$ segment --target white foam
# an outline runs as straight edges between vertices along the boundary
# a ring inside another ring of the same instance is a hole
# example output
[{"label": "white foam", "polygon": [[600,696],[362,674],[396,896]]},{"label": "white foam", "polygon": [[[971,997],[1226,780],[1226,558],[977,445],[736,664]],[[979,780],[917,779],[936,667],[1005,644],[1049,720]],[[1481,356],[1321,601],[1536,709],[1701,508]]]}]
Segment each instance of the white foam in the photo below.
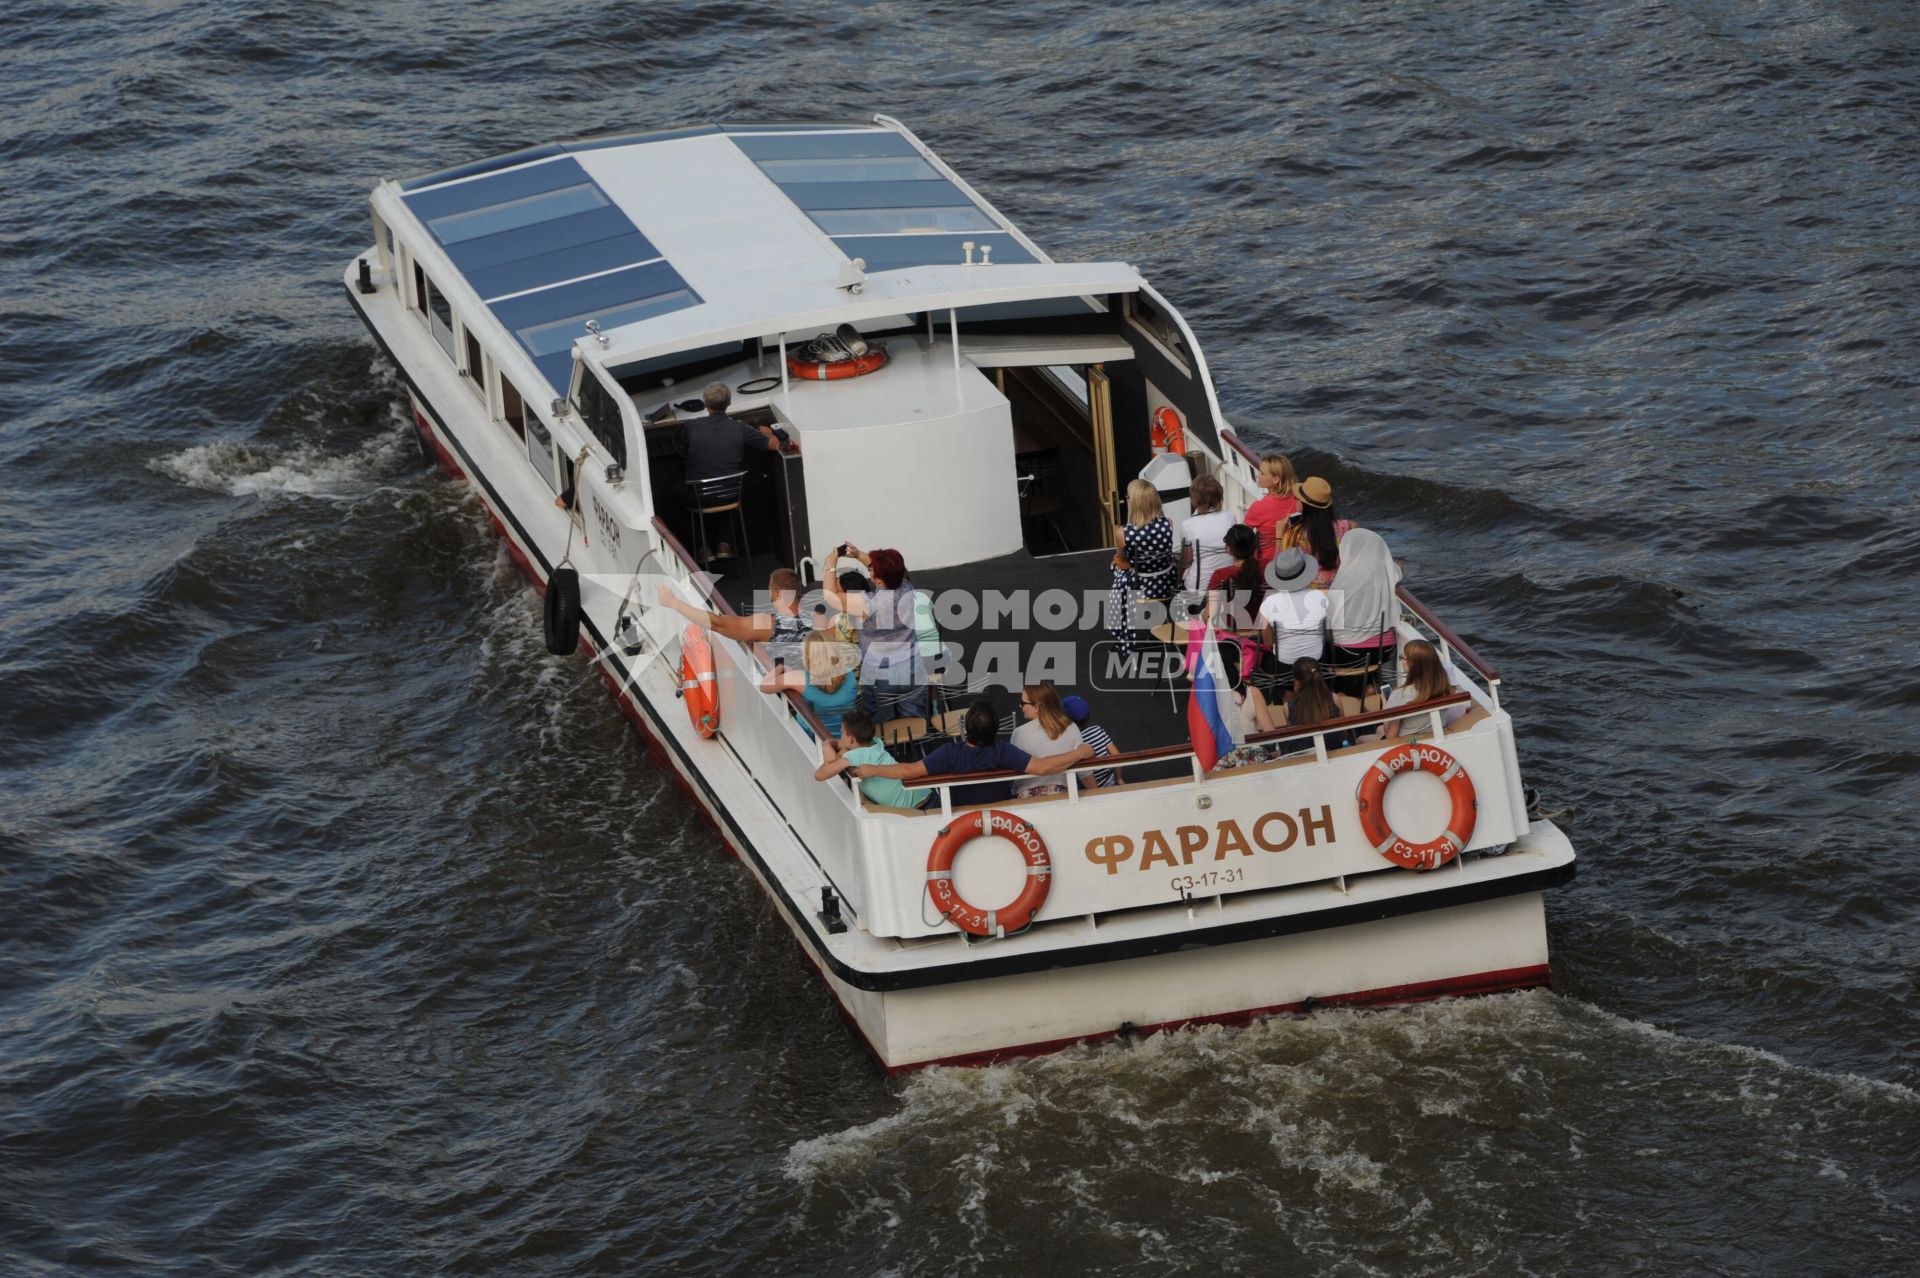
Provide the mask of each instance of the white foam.
[{"label": "white foam", "polygon": [[356,500],[381,490],[407,445],[404,435],[390,431],[372,439],[348,454],[331,453],[306,445],[289,448],[230,441],[196,445],[149,462],[150,468],[193,488],[240,497],[294,496],[339,501]]}]

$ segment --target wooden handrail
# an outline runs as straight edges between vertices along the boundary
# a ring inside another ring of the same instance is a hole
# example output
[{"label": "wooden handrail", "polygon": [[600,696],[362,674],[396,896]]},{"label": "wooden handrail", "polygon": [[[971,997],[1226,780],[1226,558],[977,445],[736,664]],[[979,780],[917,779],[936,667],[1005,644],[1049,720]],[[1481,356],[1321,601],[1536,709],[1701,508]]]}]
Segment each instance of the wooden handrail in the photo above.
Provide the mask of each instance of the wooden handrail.
[{"label": "wooden handrail", "polygon": [[1467,643],[1420,601],[1402,584],[1396,587],[1397,597],[1441,639],[1483,677],[1491,683],[1499,679],[1497,672]]},{"label": "wooden handrail", "polygon": [[[799,690],[788,688],[782,692],[799,717],[810,726],[817,740],[826,740],[829,735],[825,725]],[[699,571],[692,556],[664,522],[656,515],[653,519],[654,528],[664,543],[686,566],[692,579],[697,582]],[[719,591],[708,588],[703,590],[713,612],[736,617],[740,615]],[[759,666],[759,643],[746,645],[749,654]]]},{"label": "wooden handrail", "polygon": [[[686,567],[691,578],[698,581],[701,570],[694,558],[662,519],[656,515],[652,521],[655,530],[669,549],[675,553]],[[733,616],[739,615],[736,609],[716,590],[712,589],[710,584],[702,589],[715,612]]]},{"label": "wooden handrail", "polygon": [[1257,470],[1259,465],[1259,457],[1238,437],[1237,433],[1230,428],[1223,428],[1220,432],[1221,436],[1246,462]]},{"label": "wooden handrail", "polygon": [[[1266,744],[1308,738],[1324,733],[1369,726],[1470,702],[1473,697],[1465,691],[1456,689],[1445,696],[1420,703],[1385,708],[1298,727],[1290,726],[1248,736],[1246,744]],[[1097,757],[1062,771],[1090,771],[1184,758],[1193,753],[1191,745],[1175,745]],[[1032,778],[1025,772],[995,770],[940,775],[901,783],[908,788],[921,789],[943,785]]]}]

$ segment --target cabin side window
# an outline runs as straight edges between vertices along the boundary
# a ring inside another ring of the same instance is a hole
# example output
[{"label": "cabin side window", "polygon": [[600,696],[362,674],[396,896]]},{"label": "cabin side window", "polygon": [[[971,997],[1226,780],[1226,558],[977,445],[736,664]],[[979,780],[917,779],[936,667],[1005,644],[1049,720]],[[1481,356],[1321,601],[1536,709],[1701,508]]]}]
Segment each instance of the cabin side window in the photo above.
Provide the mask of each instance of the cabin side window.
[{"label": "cabin side window", "polygon": [[1192,360],[1179,326],[1149,298],[1139,293],[1126,294],[1128,317],[1135,327],[1152,339],[1183,371],[1191,375]]},{"label": "cabin side window", "polygon": [[444,294],[435,286],[417,261],[413,265],[415,289],[415,308],[423,314],[430,331],[450,357],[454,355],[455,341],[451,306]]},{"label": "cabin side window", "polygon": [[513,430],[516,435],[524,439],[526,432],[526,416],[523,398],[510,380],[503,376],[499,378],[500,392],[500,420]]},{"label": "cabin side window", "polygon": [[524,416],[526,448],[530,462],[552,490],[559,492],[557,467],[554,458],[552,438],[550,433],[538,417],[530,414]]},{"label": "cabin side window", "polygon": [[618,404],[589,369],[582,367],[576,405],[582,419],[615,462],[623,468],[627,463],[624,429]]},{"label": "cabin side window", "polygon": [[463,348],[465,361],[463,370],[475,392],[485,398],[485,368],[483,352],[479,341],[474,333],[463,325],[462,329],[464,340]]}]

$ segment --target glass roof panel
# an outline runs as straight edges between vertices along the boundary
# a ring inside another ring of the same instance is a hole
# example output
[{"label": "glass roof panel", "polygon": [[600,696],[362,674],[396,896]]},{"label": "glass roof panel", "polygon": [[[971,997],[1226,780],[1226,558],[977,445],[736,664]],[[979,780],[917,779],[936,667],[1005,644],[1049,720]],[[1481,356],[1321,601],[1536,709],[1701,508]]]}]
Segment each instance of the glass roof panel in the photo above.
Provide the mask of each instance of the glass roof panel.
[{"label": "glass roof panel", "polygon": [[1036,260],[1035,256],[1004,232],[981,235],[886,235],[837,237],[834,242],[850,258],[863,258],[869,273],[922,265],[961,265],[964,261],[963,242],[970,240],[976,245],[975,262],[980,260],[979,249],[991,247],[990,261],[1002,264],[1030,263]]},{"label": "glass roof panel", "polygon": [[815,223],[829,235],[905,233],[925,233],[946,231],[995,230],[999,227],[986,213],[972,206],[956,207],[819,210],[810,214]]},{"label": "glass roof panel", "polygon": [[867,130],[818,133],[729,133],[731,141],[754,161],[793,158],[842,158],[864,156],[909,156],[919,154],[907,138],[890,130],[866,129]]},{"label": "glass roof panel", "polygon": [[[465,272],[629,234],[640,235],[626,215],[618,207],[607,206],[447,246],[448,256]],[[605,269],[661,255],[650,247],[638,260],[609,256],[592,269]],[[569,276],[560,276],[546,282],[552,283]]]},{"label": "glass roof panel", "polygon": [[583,183],[480,208],[444,215],[428,222],[429,227],[445,246],[605,206],[609,203],[591,183]]},{"label": "glass roof panel", "polygon": [[583,168],[573,158],[562,156],[429,189],[411,192],[401,197],[421,220],[429,222],[457,213],[493,206],[590,181]]},{"label": "glass roof panel", "polygon": [[919,155],[843,158],[802,158],[769,160],[758,163],[761,171],[778,184],[830,182],[905,181],[934,180],[941,175]]},{"label": "glass roof panel", "polygon": [[911,208],[938,206],[973,207],[972,201],[955,185],[943,178],[930,180],[906,181],[787,182],[780,189],[803,211],[811,212],[822,209]]}]

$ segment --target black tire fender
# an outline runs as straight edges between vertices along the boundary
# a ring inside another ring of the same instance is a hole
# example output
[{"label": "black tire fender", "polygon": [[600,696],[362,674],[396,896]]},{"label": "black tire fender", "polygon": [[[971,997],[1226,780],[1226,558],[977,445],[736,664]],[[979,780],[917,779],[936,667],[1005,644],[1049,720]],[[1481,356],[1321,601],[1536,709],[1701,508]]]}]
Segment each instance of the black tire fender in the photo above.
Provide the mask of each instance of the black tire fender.
[{"label": "black tire fender", "polygon": [[570,567],[555,568],[550,576],[545,596],[544,625],[546,647],[551,654],[563,656],[572,654],[578,648],[581,617],[580,591],[577,571]]}]

